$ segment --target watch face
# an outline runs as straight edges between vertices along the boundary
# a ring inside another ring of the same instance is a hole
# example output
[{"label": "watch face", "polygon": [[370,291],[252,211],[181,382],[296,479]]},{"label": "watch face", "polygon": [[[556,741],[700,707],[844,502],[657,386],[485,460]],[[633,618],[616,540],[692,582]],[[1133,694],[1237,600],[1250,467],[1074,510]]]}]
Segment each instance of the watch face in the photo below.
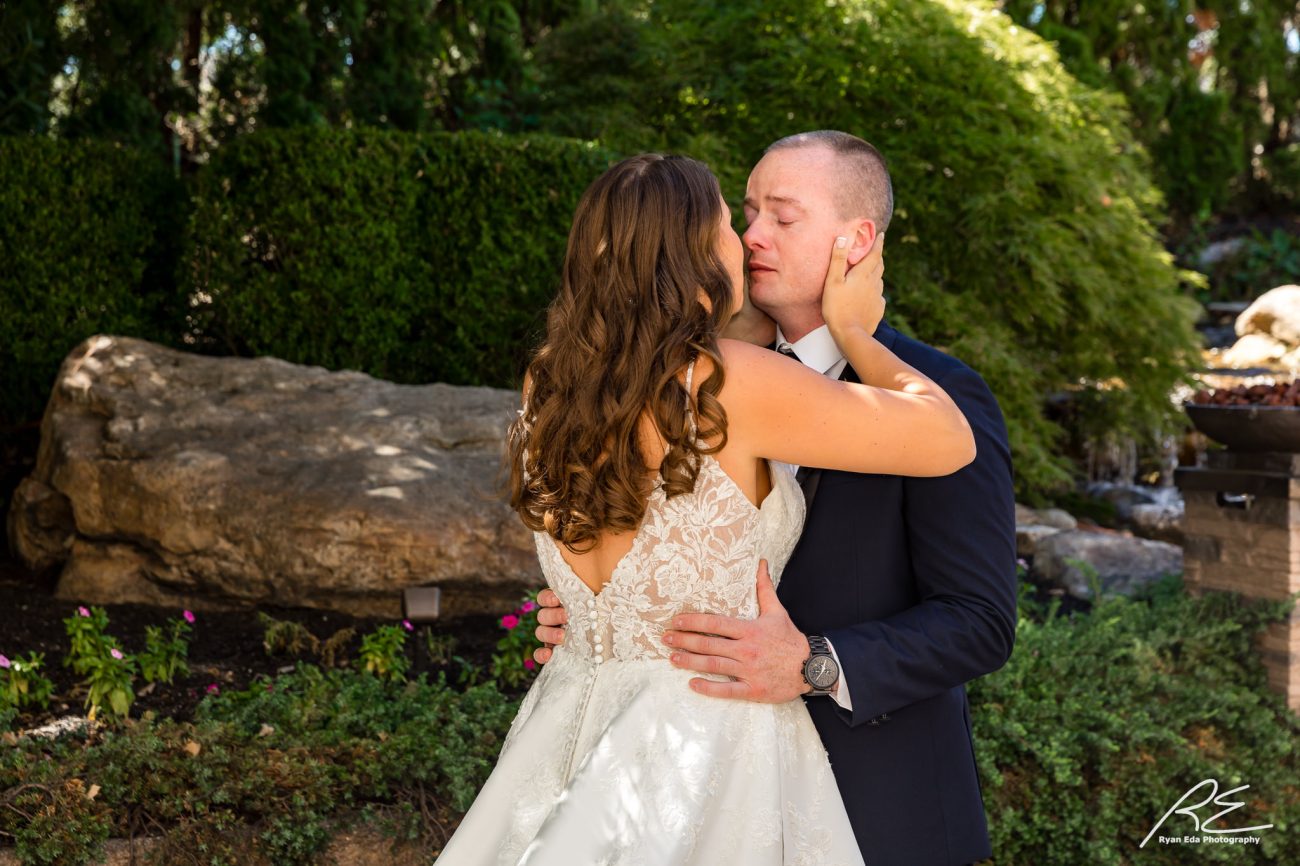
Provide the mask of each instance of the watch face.
[{"label": "watch face", "polygon": [[839,678],[839,670],[833,659],[828,656],[816,656],[808,662],[806,677],[809,683],[816,689],[823,690],[831,688]]}]

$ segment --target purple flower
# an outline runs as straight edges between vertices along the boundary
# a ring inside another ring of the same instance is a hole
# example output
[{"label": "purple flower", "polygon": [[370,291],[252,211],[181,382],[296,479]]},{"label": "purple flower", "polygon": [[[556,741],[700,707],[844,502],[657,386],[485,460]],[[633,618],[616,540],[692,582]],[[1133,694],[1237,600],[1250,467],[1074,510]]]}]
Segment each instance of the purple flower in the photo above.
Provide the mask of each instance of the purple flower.
[{"label": "purple flower", "polygon": [[414,629],[413,625],[411,624],[409,620],[404,619],[402,622],[402,626],[408,631],[413,631]]},{"label": "purple flower", "polygon": [[525,668],[530,671],[535,669],[536,665],[535,661],[531,658],[526,658],[523,663]]},{"label": "purple flower", "polygon": [[1028,565],[1027,561],[1023,558],[1017,558],[1017,566],[1023,569],[1028,569]]},{"label": "purple flower", "polygon": [[9,669],[11,666],[10,660],[7,657],[0,653],[0,668]]},{"label": "purple flower", "polygon": [[193,624],[196,618],[193,612],[189,610],[183,610],[182,616],[186,621],[188,623]]},{"label": "purple flower", "polygon": [[220,691],[219,686],[215,683],[210,683],[206,688],[206,693],[210,695],[218,694]]},{"label": "purple flower", "polygon": [[519,623],[519,619],[514,614],[502,616],[501,623],[502,627],[508,630],[514,629]]},{"label": "purple flower", "polygon": [[88,609],[84,606],[79,606],[77,609],[77,614],[82,617],[90,617],[90,613]]},{"label": "purple flower", "polygon": [[526,614],[531,612],[536,609],[536,603],[531,600],[527,600],[521,608],[521,611]]},{"label": "purple flower", "polygon": [[116,648],[110,648],[110,655],[117,660],[122,660],[123,656],[122,652]]}]

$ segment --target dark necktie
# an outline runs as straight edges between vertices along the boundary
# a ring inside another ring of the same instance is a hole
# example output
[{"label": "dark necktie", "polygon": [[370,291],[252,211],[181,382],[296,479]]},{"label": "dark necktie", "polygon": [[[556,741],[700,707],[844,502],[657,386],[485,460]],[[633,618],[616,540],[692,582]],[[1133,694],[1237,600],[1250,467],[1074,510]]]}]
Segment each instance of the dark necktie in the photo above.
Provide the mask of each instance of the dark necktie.
[{"label": "dark necktie", "polygon": [[796,362],[800,362],[800,359],[794,351],[790,344],[786,344],[776,350],[780,353],[795,360]]}]

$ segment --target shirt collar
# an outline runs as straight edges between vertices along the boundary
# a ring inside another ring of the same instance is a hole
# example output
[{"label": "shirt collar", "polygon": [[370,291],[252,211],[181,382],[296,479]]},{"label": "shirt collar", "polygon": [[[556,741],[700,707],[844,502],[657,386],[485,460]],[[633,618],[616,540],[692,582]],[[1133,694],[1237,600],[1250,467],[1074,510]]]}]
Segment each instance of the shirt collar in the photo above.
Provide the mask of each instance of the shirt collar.
[{"label": "shirt collar", "polygon": [[828,325],[823,325],[793,343],[787,342],[778,325],[776,336],[776,346],[778,350],[788,345],[802,363],[819,373],[824,374],[845,358],[843,354],[832,338]]}]

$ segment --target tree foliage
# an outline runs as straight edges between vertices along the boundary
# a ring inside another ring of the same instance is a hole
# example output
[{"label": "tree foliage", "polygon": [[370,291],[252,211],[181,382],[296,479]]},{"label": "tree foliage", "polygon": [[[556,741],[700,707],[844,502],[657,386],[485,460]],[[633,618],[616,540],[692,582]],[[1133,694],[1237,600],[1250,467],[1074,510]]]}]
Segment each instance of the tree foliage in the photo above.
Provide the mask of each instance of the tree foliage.
[{"label": "tree foliage", "polygon": [[56,132],[69,137],[91,136],[153,147],[170,156],[174,147],[192,161],[202,161],[214,146],[259,127],[290,127],[302,125],[373,126],[410,131],[476,129],[526,130],[537,125],[530,111],[533,89],[530,61],[533,44],[556,24],[595,6],[594,0],[217,0],[74,0],[54,4],[22,0],[0,7],[0,133]]},{"label": "tree foliage", "polygon": [[1063,481],[1066,467],[1052,452],[1062,431],[1043,416],[1043,395],[1072,390],[1090,408],[1083,415],[1094,430],[1111,429],[1146,437],[1173,417],[1167,394],[1193,361],[1193,303],[1179,291],[1178,276],[1152,227],[1161,207],[1120,97],[1079,84],[1066,73],[1051,46],[984,3],[859,0],[810,5],[792,0],[738,0],[721,9],[681,0],[660,0],[639,11],[611,8],[558,29],[539,49],[544,123],[555,131],[598,138],[621,153],[657,148],[686,152],[711,162],[734,206],[739,203],[749,169],[770,141],[800,130],[839,127],[879,145],[890,161],[898,207],[885,252],[892,322],[969,362],[990,382],[1008,418],[1022,494]]},{"label": "tree foliage", "polygon": [[1269,173],[1269,157],[1300,137],[1300,56],[1295,33],[1300,27],[1300,7],[1292,0],[1166,0],[1152,3],[1135,0],[1046,0],[1004,0],[1004,10],[1017,21],[1059,45],[1063,61],[1072,74],[1096,86],[1107,86],[1125,95],[1132,107],[1135,133],[1153,151],[1158,178],[1177,217],[1185,222],[1223,208],[1234,195],[1236,208],[1248,210],[1277,203],[1287,188]]}]

